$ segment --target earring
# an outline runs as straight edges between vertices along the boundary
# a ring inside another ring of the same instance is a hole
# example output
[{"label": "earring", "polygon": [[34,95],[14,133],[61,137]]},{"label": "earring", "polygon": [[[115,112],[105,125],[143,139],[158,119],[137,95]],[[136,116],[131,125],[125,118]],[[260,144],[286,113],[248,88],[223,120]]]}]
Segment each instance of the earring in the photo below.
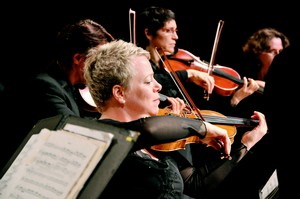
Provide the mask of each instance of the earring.
[{"label": "earring", "polygon": [[125,104],[126,101],[123,99],[121,103],[124,104]]}]

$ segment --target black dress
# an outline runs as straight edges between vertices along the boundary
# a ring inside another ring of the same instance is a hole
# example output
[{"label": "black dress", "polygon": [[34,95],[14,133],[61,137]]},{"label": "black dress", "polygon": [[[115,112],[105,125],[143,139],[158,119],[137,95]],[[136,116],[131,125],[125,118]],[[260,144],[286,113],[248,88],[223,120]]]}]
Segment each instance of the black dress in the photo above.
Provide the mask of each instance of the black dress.
[{"label": "black dress", "polygon": [[[184,194],[197,198],[207,198],[219,184],[232,170],[247,152],[242,143],[239,147],[235,147],[236,151],[232,151],[232,160],[225,159],[221,159],[219,152],[210,147],[206,147],[214,151],[215,156],[211,158],[210,163],[214,161],[214,164],[209,164],[197,167],[192,166],[177,150],[169,152],[160,152],[149,149],[150,146],[163,143],[170,142],[187,137],[201,133],[200,137],[205,136],[205,126],[201,120],[192,119],[173,116],[156,116],[154,117],[144,118],[134,121],[125,123],[107,119],[99,121],[120,127],[137,131],[141,133],[135,146],[131,153],[125,159],[102,194],[100,198],[115,198],[121,194],[123,197],[134,198],[175,198],[182,199]],[[151,154],[158,158],[157,161]],[[145,152],[145,150],[151,153]]]}]

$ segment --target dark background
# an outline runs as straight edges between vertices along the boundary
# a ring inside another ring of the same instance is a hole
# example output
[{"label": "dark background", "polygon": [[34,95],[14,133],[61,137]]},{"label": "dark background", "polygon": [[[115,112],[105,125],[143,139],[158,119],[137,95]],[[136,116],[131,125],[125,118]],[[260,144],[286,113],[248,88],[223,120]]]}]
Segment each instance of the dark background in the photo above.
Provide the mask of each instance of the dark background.
[{"label": "dark background", "polygon": [[289,37],[295,34],[293,29],[298,29],[299,20],[297,6],[291,4],[285,1],[278,3],[267,1],[261,1],[257,2],[253,1],[241,1],[241,3],[215,2],[209,2],[193,0],[176,1],[174,0],[155,0],[149,1],[143,0],[111,1],[93,1],[87,0],[82,2],[74,1],[67,2],[65,1],[38,1],[38,3],[24,2],[19,3],[14,1],[7,2],[5,7],[2,4],[1,20],[2,19],[1,37],[2,39],[1,80],[7,86],[15,85],[20,86],[20,89],[31,89],[26,87],[26,78],[40,68],[46,65],[51,59],[53,47],[52,45],[58,31],[66,24],[82,18],[90,18],[102,24],[114,37],[130,41],[129,28],[129,9],[136,11],[136,20],[138,24],[138,13],[146,7],[152,5],[160,6],[169,8],[176,13],[176,19],[179,31],[178,47],[189,51],[203,60],[209,61],[212,53],[212,49],[219,20],[225,20],[216,54],[215,64],[231,67],[238,71],[239,66],[237,61],[241,50],[241,46],[252,33],[257,30],[264,27],[273,27],[284,33]]}]

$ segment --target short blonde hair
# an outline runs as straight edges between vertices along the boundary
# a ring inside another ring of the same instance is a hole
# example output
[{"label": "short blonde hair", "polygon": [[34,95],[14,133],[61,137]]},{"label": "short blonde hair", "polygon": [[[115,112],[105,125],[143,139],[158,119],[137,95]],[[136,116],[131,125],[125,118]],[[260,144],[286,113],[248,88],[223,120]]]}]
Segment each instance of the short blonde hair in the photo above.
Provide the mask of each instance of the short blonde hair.
[{"label": "short blonde hair", "polygon": [[109,43],[90,49],[88,53],[85,61],[84,72],[84,78],[86,79],[89,89],[94,101],[100,113],[103,111],[103,107],[105,107],[107,102],[112,96],[112,88],[116,85],[120,85],[126,89],[130,86],[130,81],[132,77],[135,72],[132,66],[132,59],[136,56],[144,56],[150,59],[150,55],[149,52],[140,47],[138,47],[132,43],[126,42],[122,40],[116,40]]}]

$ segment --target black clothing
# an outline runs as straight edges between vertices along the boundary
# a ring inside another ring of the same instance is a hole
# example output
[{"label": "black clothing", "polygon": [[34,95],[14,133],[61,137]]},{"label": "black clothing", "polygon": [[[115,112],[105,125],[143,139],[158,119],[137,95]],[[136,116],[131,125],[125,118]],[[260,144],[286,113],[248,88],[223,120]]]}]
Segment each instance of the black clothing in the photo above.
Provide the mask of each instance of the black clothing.
[{"label": "black clothing", "polygon": [[297,93],[298,79],[297,74],[294,70],[299,64],[299,54],[300,50],[299,33],[297,30],[294,35],[296,39],[292,41],[290,46],[285,49],[278,55],[274,59],[271,65],[268,73],[266,77],[266,83],[264,96],[265,104],[264,110],[268,124],[270,133],[274,136],[273,157],[276,161],[277,172],[279,187],[279,198],[293,198],[299,194],[297,182],[299,178],[299,171],[297,158],[299,154],[298,139],[299,130],[297,126],[298,118],[296,115],[290,116],[294,110],[299,110],[299,96]]},{"label": "black clothing", "polygon": [[[176,85],[176,84],[169,73],[163,68],[160,68],[150,60],[151,65],[154,72],[154,77],[162,86],[162,90],[159,92],[169,97],[178,97],[182,99],[183,99],[183,97],[179,89]],[[182,83],[185,84],[188,80],[187,71],[185,70],[178,70],[180,71],[176,71],[176,74]]]},{"label": "black clothing", "polygon": [[[106,199],[115,198],[121,193],[122,197],[135,198],[175,198],[182,199],[183,193],[191,197],[202,198],[210,193],[228,174],[237,164],[246,153],[245,147],[239,143],[240,147],[235,147],[235,151],[232,151],[232,160],[225,159],[221,159],[219,152],[210,147],[207,147],[216,153],[210,158],[217,163],[210,167],[193,167],[178,151],[166,152],[160,152],[149,149],[149,146],[165,142],[169,142],[177,138],[180,139],[183,135],[188,136],[195,135],[197,130],[205,134],[205,129],[202,121],[174,116],[158,116],[154,117],[144,118],[132,122],[124,123],[106,119],[99,121],[140,132],[141,134],[134,149],[123,162],[104,191],[101,197]],[[142,152],[143,147],[160,159],[155,161],[149,154]]]},{"label": "black clothing", "polygon": [[[94,112],[89,112],[84,110],[80,100],[80,96],[78,88],[71,85],[67,78],[56,63],[52,63],[45,71],[40,73],[35,76],[29,78],[23,82],[24,86],[17,89],[13,88],[6,91],[5,102],[6,106],[2,112],[4,116],[5,120],[2,120],[3,124],[2,126],[6,131],[4,134],[3,140],[10,143],[10,148],[1,150],[4,154],[3,163],[4,165],[8,159],[21,143],[32,128],[39,120],[60,114],[71,115],[93,119],[98,119],[101,114]],[[16,119],[16,113],[19,119]]]}]

